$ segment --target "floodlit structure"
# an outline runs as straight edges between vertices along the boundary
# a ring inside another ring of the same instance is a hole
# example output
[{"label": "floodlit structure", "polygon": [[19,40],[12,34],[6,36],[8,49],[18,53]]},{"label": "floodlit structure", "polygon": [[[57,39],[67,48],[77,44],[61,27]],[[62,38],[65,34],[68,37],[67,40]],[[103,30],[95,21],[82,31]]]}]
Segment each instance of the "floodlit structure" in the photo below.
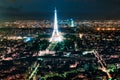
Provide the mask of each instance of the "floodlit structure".
[{"label": "floodlit structure", "polygon": [[72,20],[71,18],[71,27],[75,27],[74,22],[73,18]]},{"label": "floodlit structure", "polygon": [[54,29],[52,35],[51,39],[50,37],[50,42],[61,42],[62,41],[62,37],[58,30],[58,26],[57,15],[57,10],[55,8],[54,15]]}]

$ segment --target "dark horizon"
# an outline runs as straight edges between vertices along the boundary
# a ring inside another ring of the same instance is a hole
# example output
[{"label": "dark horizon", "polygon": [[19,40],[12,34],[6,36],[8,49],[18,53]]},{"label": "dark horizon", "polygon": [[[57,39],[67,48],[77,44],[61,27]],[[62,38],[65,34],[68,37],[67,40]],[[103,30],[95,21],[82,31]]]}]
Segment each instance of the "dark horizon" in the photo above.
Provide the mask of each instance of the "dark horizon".
[{"label": "dark horizon", "polygon": [[49,19],[49,20],[53,19],[54,12],[54,8],[56,7],[58,12],[58,18],[61,19],[65,19],[70,18],[82,20],[103,20],[120,19],[120,0],[62,0],[58,1],[52,0],[20,0],[22,1],[16,0],[1,0],[0,3],[0,16],[1,20],[6,20],[27,19],[27,20],[31,19],[35,20],[42,19]]},{"label": "dark horizon", "polygon": [[[72,14],[67,15],[63,14],[65,15],[59,13],[58,18],[58,20],[71,19],[71,18],[75,20],[120,20],[120,16],[111,15],[107,15],[107,14],[104,16],[100,15],[96,15],[95,13],[95,15],[89,14],[90,15],[86,14],[80,14],[76,13],[75,15],[70,15]],[[32,14],[28,13],[30,14],[24,13],[24,16],[23,14],[11,15],[4,15],[7,16],[2,19],[5,20],[53,20],[54,17],[53,14],[45,13],[33,13],[36,15],[34,15],[31,13]],[[79,15],[76,15],[77,14]]]}]

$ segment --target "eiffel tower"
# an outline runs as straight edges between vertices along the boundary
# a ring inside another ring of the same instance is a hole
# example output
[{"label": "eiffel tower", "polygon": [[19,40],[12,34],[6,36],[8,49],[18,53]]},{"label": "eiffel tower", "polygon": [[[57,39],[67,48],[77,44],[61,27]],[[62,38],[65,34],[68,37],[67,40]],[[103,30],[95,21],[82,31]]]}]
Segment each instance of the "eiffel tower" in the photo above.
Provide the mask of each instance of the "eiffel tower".
[{"label": "eiffel tower", "polygon": [[51,39],[50,37],[50,42],[61,42],[62,41],[62,37],[59,32],[58,30],[58,26],[57,15],[57,10],[55,8],[54,13],[54,29],[52,35]]}]

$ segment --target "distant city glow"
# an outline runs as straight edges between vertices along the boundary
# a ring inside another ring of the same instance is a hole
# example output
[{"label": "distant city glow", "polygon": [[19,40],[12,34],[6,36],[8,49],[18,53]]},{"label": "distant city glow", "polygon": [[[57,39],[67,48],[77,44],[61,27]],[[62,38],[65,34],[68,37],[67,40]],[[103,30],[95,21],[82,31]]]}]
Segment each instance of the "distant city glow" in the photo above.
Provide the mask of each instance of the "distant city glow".
[{"label": "distant city glow", "polygon": [[118,29],[112,27],[108,28],[110,27],[105,28],[107,27],[101,28],[99,27],[95,30],[100,31],[100,30],[105,31],[105,30],[108,31],[113,31]]}]

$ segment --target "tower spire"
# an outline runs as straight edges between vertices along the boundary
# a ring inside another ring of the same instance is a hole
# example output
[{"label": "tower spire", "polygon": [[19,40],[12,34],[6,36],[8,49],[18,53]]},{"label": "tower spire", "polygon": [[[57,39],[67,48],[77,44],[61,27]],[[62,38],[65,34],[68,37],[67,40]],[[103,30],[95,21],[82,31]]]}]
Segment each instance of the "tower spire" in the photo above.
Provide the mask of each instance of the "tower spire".
[{"label": "tower spire", "polygon": [[54,30],[53,31],[51,39],[50,37],[50,42],[58,42],[62,41],[62,38],[60,34],[59,35],[58,26],[57,15],[57,11],[55,7],[54,14]]}]

